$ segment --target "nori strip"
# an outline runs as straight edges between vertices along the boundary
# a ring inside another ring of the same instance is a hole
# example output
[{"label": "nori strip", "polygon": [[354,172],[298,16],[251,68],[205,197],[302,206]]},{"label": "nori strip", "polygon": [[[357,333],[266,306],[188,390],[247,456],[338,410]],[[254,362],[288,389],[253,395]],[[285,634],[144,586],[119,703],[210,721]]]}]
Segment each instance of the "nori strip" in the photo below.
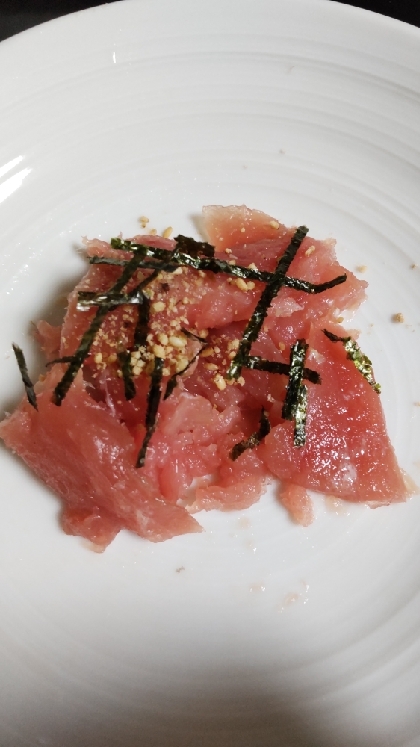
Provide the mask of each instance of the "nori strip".
[{"label": "nori strip", "polygon": [[183,235],[179,235],[175,237],[176,247],[175,251],[178,253],[179,250],[191,256],[196,257],[202,254],[207,257],[213,257],[215,250],[213,246],[206,242],[201,242],[197,241],[192,238]]},{"label": "nori strip", "polygon": [[[52,400],[57,406],[60,406],[84,361],[88,355],[96,335],[100,328],[107,314],[114,307],[110,304],[99,307],[88,328],[84,333],[80,343],[67,369],[62,378],[55,388]],[[117,293],[122,290],[138,267],[137,258],[135,255],[124,268],[119,278],[109,291]]]},{"label": "nori strip", "polygon": [[242,367],[246,366],[246,362],[250,352],[251,346],[258,336],[271,303],[285,282],[285,275],[299,248],[308,231],[307,227],[301,226],[296,231],[289,245],[280,259],[278,263],[272,279],[265,287],[254,311],[250,321],[247,325],[244,332],[237,352],[227,372],[228,377],[238,379],[240,375]]},{"label": "nori strip", "polygon": [[290,366],[289,379],[286,391],[286,394],[282,410],[282,417],[287,420],[291,420],[295,419],[298,403],[299,393],[302,383],[304,364],[308,345],[305,340],[301,339],[291,346],[290,355]]},{"label": "nori strip", "polygon": [[177,372],[170,377],[167,383],[166,392],[165,390],[164,400],[166,400],[172,393],[176,387],[178,383],[178,378],[187,371],[196,360],[199,356],[203,348],[197,352],[184,368],[178,372]]},{"label": "nori strip", "polygon": [[120,365],[124,384],[124,392],[126,400],[130,400],[134,398],[136,393],[135,385],[133,379],[133,373],[131,363],[131,353],[127,350],[118,350],[117,355],[118,361]]},{"label": "nori strip", "polygon": [[113,291],[104,291],[99,293],[88,291],[79,291],[78,296],[78,302],[77,306],[78,310],[84,310],[93,306],[111,305],[112,307],[116,307],[120,305],[126,305],[143,304],[146,297],[143,292],[143,289],[157,278],[161,270],[156,268],[152,273],[145,278],[129,292],[124,294]]},{"label": "nori strip", "polygon": [[271,428],[267,413],[262,407],[259,427],[258,431],[254,432],[249,438],[235,444],[230,453],[230,458],[234,461],[245,451],[256,447],[270,431]]},{"label": "nori strip", "polygon": [[[266,283],[270,283],[275,279],[277,271],[273,273],[232,264],[224,260],[214,257],[210,251],[215,249],[205,242],[198,242],[187,237],[176,237],[183,239],[184,245],[181,241],[181,249],[188,245],[189,251],[180,251],[177,245],[174,251],[158,248],[123,240],[119,238],[110,239],[113,248],[134,252],[159,259],[162,263],[167,261],[168,265],[161,265],[162,270],[173,272],[177,266],[188,266],[198,270],[209,271],[216,273],[224,273],[239,278],[258,281]],[[314,294],[321,293],[346,281],[348,276],[344,274],[323,283],[315,284],[295,278],[285,277],[283,284],[298,291]],[[144,260],[138,266],[156,268],[157,265],[150,260]],[[104,258],[104,263],[115,264],[123,264],[128,260],[117,260]],[[91,258],[91,262],[100,263],[102,258]],[[200,250],[204,253],[205,257],[198,257]],[[210,247],[205,251],[200,247]],[[171,260],[178,265],[170,264]],[[190,249],[194,244],[194,251]]]},{"label": "nori strip", "polygon": [[200,342],[208,344],[205,338],[202,338],[188,330],[184,328],[181,328],[181,332],[192,339],[194,339]]},{"label": "nori strip", "polygon": [[347,354],[347,358],[351,360],[359,371],[372,387],[378,394],[381,392],[381,385],[376,382],[373,372],[372,363],[368,356],[363,353],[355,340],[349,336],[350,337],[340,337],[329,331],[324,328],[323,333],[333,342],[342,342]]},{"label": "nori strip", "polygon": [[[170,273],[174,272],[180,266],[179,262],[174,263],[173,258],[173,253],[169,252],[173,261],[166,263],[163,260],[145,259],[138,258],[138,269],[150,269],[164,271]],[[90,258],[90,264],[95,264],[117,266],[125,267],[130,260],[121,260],[113,258],[95,256],[95,257]]]},{"label": "nori strip", "polygon": [[148,445],[156,427],[156,419],[161,397],[161,385],[163,366],[163,358],[155,357],[154,368],[151,377],[151,384],[149,389],[146,416],[145,420],[146,432],[141,448],[139,452],[135,466],[139,468],[143,467],[145,463],[146,453]]},{"label": "nori strip", "polygon": [[142,294],[143,302],[138,308],[138,314],[136,326],[134,332],[134,342],[133,340],[134,349],[136,350],[143,346],[146,346],[147,336],[149,330],[150,308],[150,300],[148,296],[142,292],[145,287],[156,279],[159,274],[159,270],[154,270],[149,276],[142,281],[140,283],[135,290]]},{"label": "nori strip", "polygon": [[[270,373],[283,374],[289,377],[290,373],[290,365],[281,362],[271,361],[255,356],[249,356],[246,364],[248,369],[261,370],[266,371]],[[303,378],[308,380],[312,383],[317,384],[321,384],[321,378],[319,374],[311,369],[304,367],[303,370]]]},{"label": "nori strip", "polygon": [[294,418],[295,422],[294,433],[294,445],[297,447],[302,447],[306,441],[306,423],[307,413],[308,389],[306,385],[301,384],[298,390]]},{"label": "nori strip", "polygon": [[13,343],[12,346],[16,359],[24,386],[27,398],[30,404],[34,409],[38,410],[37,401],[36,395],[34,390],[34,386],[29,376],[24,354],[21,348],[17,345]]},{"label": "nori strip", "polygon": [[46,368],[48,368],[58,363],[69,363],[73,360],[73,356],[62,356],[64,357],[54,359],[46,363]]},{"label": "nori strip", "polygon": [[136,325],[134,332],[133,346],[136,351],[141,347],[146,346],[147,340],[147,335],[149,331],[150,307],[150,299],[146,296],[144,296],[144,301],[141,306],[138,307],[138,315]]},{"label": "nori strip", "polygon": [[286,277],[284,285],[293,289],[311,294],[317,294],[325,291],[343,283],[347,280],[347,275],[343,274],[323,283],[315,284],[299,279]]}]

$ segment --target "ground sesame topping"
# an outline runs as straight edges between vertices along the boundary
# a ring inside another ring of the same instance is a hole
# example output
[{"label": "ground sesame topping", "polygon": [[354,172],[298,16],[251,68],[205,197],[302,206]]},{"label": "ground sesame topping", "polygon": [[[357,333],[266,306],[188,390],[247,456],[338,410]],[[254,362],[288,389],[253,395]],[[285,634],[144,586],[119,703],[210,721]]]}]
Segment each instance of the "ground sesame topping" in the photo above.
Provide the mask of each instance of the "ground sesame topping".
[{"label": "ground sesame topping", "polygon": [[216,374],[216,375],[213,380],[217,388],[221,391],[225,389],[227,385],[226,381],[220,373]]},{"label": "ground sesame topping", "polygon": [[402,313],[400,312],[392,315],[391,319],[393,323],[403,323],[404,321],[404,317]]}]

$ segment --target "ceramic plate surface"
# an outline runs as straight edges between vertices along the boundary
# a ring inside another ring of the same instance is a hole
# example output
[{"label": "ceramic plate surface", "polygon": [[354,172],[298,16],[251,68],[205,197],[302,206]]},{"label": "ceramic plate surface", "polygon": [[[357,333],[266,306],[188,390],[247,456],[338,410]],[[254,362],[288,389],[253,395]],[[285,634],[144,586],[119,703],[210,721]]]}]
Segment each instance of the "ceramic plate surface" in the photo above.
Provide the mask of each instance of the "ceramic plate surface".
[{"label": "ceramic plate surface", "polygon": [[[152,0],[133,0],[93,9],[34,29],[0,45],[0,371],[2,411],[11,409],[22,392],[10,342],[24,346],[33,372],[38,364],[30,335],[30,320],[56,316],[56,302],[82,273],[81,236],[133,235],[143,214],[159,232],[168,227],[197,236],[197,219],[204,203],[243,204],[266,211],[288,224],[307,224],[313,237],[337,237],[339,258],[350,270],[365,265],[370,297],[352,323],[362,330],[361,347],[373,358],[391,438],[401,464],[414,481],[420,484],[420,31],[403,24],[326,0]],[[213,747],[399,747],[420,744],[420,499],[374,511],[364,506],[333,507],[318,496],[315,523],[306,529],[293,524],[270,491],[248,512],[199,515],[206,532],[152,545],[123,531],[102,556],[89,551],[79,538],[65,536],[58,527],[59,502],[9,453],[0,449],[0,744],[4,747]],[[391,322],[396,313],[403,314],[404,323]]]}]

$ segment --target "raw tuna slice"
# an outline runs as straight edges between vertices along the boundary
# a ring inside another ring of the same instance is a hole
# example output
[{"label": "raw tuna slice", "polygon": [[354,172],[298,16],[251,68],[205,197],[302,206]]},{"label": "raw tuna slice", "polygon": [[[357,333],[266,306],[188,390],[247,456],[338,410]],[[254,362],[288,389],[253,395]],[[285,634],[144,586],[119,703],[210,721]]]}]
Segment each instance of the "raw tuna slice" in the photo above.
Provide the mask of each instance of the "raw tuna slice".
[{"label": "raw tuna slice", "polygon": [[[52,366],[36,386],[38,410],[24,399],[15,412],[0,424],[0,436],[63,501],[62,526],[67,533],[81,535],[102,550],[123,527],[155,542],[202,529],[191,513],[209,509],[233,510],[247,507],[259,499],[269,477],[280,478],[279,499],[298,524],[309,524],[313,517],[309,490],[376,506],[406,499],[409,494],[388,438],[379,395],[350,361],[341,342],[333,342],[324,335],[324,327],[340,337],[347,334],[336,324],[340,312],[356,308],[364,300],[366,284],[340,265],[335,255],[334,242],[304,238],[286,274],[314,285],[327,284],[322,293],[310,293],[284,286],[274,298],[249,353],[278,367],[275,373],[244,366],[234,381],[228,371],[269,277],[228,275],[228,264],[272,274],[296,232],[267,215],[244,207],[205,207],[204,222],[218,265],[170,267],[177,241],[154,236],[136,236],[133,243],[146,245],[158,264],[165,257],[166,268],[155,277],[150,269],[137,266],[125,285],[121,282],[122,262],[134,261],[134,250],[97,240],[86,241],[87,254],[95,260],[69,298],[68,309],[61,329],[40,321],[34,333]],[[282,418],[288,377],[278,369],[289,365],[292,346],[302,338],[310,345],[305,365],[322,377],[319,384],[309,382],[305,446],[294,444],[294,422]],[[101,304],[81,310],[79,292],[89,299],[89,294],[104,293],[108,304],[82,366],[60,405],[52,403],[54,391]],[[148,419],[152,374],[162,365],[161,394],[152,432]],[[108,292],[128,294],[142,282],[141,306],[126,302],[110,308]],[[196,244],[191,248],[203,262],[207,248]],[[258,431],[268,418],[272,430],[267,436]],[[148,434],[144,463],[135,467]],[[127,391],[127,365],[134,391]],[[339,276],[342,281],[330,288],[329,282]]]},{"label": "raw tuna slice", "polygon": [[377,506],[405,500],[409,493],[387,434],[380,397],[347,356],[342,344],[328,339],[322,330],[312,330],[308,340],[311,351],[308,362],[315,365],[322,379],[321,385],[309,385],[308,412],[306,430],[306,444],[300,448],[293,446],[293,422],[282,421],[272,429],[259,449],[259,454],[273,473],[282,480],[301,487],[355,502],[365,502]]},{"label": "raw tuna slice", "polygon": [[57,366],[37,387],[38,412],[24,399],[13,414],[0,424],[0,436],[11,449],[19,454],[40,479],[44,481],[64,502],[63,526],[67,531],[85,536],[98,545],[105,546],[122,527],[153,541],[160,541],[183,533],[201,531],[198,523],[184,508],[165,503],[157,487],[142,472],[134,467],[136,457],[133,440],[125,427],[111,415],[105,406],[92,400],[86,393],[81,375],[77,378],[61,406],[57,407],[51,402],[52,391],[62,372]]}]

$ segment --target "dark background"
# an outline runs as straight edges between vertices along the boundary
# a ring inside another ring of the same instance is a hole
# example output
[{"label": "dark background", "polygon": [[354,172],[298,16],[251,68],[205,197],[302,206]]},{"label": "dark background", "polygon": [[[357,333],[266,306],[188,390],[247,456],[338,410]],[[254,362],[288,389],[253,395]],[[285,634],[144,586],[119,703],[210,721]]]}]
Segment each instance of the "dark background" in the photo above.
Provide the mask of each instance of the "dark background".
[{"label": "dark background", "polygon": [[[17,33],[38,24],[68,13],[103,4],[103,0],[0,0],[0,41]],[[346,4],[374,11],[420,27],[420,0],[341,0]]]}]

